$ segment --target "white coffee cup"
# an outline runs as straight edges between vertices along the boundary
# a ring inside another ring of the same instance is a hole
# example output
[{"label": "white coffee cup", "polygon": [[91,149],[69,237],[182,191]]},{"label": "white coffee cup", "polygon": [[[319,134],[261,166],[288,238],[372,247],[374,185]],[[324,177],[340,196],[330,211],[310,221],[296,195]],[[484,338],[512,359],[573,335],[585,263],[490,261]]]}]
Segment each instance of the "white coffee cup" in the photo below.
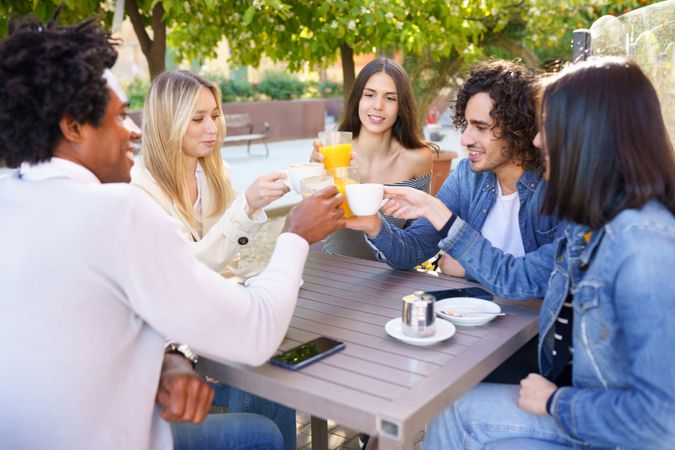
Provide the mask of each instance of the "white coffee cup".
[{"label": "white coffee cup", "polygon": [[300,180],[309,177],[324,175],[325,171],[323,164],[319,163],[308,162],[306,163],[302,163],[292,164],[285,170],[288,175],[288,180],[292,188],[296,193],[301,194]]},{"label": "white coffee cup", "polygon": [[367,183],[361,184],[349,184],[345,187],[348,204],[352,212],[357,216],[369,216],[377,213],[383,203],[384,188],[383,184]]}]

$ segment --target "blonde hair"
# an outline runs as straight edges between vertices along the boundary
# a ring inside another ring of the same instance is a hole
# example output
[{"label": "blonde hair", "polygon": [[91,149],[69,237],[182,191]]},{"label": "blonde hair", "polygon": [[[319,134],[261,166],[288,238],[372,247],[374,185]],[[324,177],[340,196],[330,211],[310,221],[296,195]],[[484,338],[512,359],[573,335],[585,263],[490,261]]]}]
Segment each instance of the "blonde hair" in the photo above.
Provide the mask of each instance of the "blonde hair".
[{"label": "blonde hair", "polygon": [[[185,220],[195,226],[197,219],[193,210],[188,188],[188,173],[183,156],[182,143],[197,103],[202,88],[207,88],[213,93],[220,114],[216,121],[217,130],[216,143],[223,142],[226,131],[222,110],[220,91],[217,85],[192,72],[181,70],[164,72],[153,81],[145,101],[143,112],[142,138],[142,155],[145,166],[166,195],[171,199]],[[198,158],[204,172],[213,200],[213,209],[204,213],[213,216],[222,214],[234,199],[234,193],[229,179],[224,176],[224,168],[220,153],[217,149],[207,156]]]}]

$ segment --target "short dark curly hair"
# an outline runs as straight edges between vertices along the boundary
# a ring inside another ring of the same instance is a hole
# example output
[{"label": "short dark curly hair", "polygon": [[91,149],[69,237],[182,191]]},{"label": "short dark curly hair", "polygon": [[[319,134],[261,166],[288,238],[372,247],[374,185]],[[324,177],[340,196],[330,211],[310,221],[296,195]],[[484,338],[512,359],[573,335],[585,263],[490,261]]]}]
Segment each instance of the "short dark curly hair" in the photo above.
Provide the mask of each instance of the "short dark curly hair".
[{"label": "short dark curly hair", "polygon": [[540,151],[532,143],[538,129],[536,115],[536,95],[538,88],[538,80],[536,72],[513,62],[502,60],[488,60],[478,62],[471,66],[469,78],[459,90],[455,104],[454,124],[463,130],[467,127],[465,112],[469,100],[473,95],[483,92],[488,93],[494,105],[490,115],[495,121],[494,128],[498,127],[501,131],[500,137],[504,138],[510,145],[504,150],[506,156],[520,163],[525,170],[538,169],[543,170]]},{"label": "short dark curly hair", "polygon": [[59,120],[67,115],[79,122],[100,126],[109,100],[109,91],[102,76],[105,69],[112,67],[117,58],[116,43],[94,18],[74,26],[58,26],[55,19],[44,25],[32,16],[11,21],[9,37],[0,42],[0,162],[10,167],[18,167],[22,162],[37,163],[50,159],[57,145],[63,137],[59,127]]}]

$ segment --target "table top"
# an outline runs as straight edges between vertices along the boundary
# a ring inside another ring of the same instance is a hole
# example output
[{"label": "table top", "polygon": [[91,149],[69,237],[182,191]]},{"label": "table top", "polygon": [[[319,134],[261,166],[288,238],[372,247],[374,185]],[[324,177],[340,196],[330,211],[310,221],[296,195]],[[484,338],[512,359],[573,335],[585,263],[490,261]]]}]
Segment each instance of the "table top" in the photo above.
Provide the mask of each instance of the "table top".
[{"label": "table top", "polygon": [[427,347],[413,346],[399,341],[387,335],[384,325],[392,318],[400,317],[402,297],[416,290],[435,290],[476,285],[462,279],[416,272],[397,271],[379,262],[312,252],[306,263],[297,306],[285,339],[280,348],[284,350],[322,335],[346,342],[344,350],[295,372],[267,364],[257,368],[223,364],[203,358],[197,370],[229,384],[313,415],[333,420],[345,426],[380,437],[380,448],[411,448],[414,435],[458,397],[475,385],[537,333],[537,321],[540,302],[536,300],[520,301],[495,300],[508,314],[480,327],[458,327],[454,336],[448,340]]}]

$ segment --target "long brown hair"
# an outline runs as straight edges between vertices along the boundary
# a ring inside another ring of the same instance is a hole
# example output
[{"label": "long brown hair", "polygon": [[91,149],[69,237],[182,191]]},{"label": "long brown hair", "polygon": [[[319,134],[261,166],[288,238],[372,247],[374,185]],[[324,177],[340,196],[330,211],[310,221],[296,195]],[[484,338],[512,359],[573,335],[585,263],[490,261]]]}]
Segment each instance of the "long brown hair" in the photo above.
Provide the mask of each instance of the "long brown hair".
[{"label": "long brown hair", "polygon": [[624,209],[639,209],[651,200],[657,200],[675,215],[675,161],[672,144],[666,129],[655,89],[638,65],[623,58],[604,57],[571,66],[546,82],[541,109],[545,148],[550,160],[548,187],[543,204],[543,212],[597,229],[611,220]]},{"label": "long brown hair", "polygon": [[344,119],[338,130],[352,132],[354,137],[358,137],[362,125],[359,116],[359,104],[367,82],[375,73],[384,72],[393,79],[397,89],[398,101],[398,116],[392,128],[392,134],[405,149],[415,149],[426,147],[438,151],[438,145],[424,141],[416,114],[417,108],[410,80],[404,68],[392,60],[385,58],[378,58],[368,63],[359,73],[356,79],[346,107]]}]

